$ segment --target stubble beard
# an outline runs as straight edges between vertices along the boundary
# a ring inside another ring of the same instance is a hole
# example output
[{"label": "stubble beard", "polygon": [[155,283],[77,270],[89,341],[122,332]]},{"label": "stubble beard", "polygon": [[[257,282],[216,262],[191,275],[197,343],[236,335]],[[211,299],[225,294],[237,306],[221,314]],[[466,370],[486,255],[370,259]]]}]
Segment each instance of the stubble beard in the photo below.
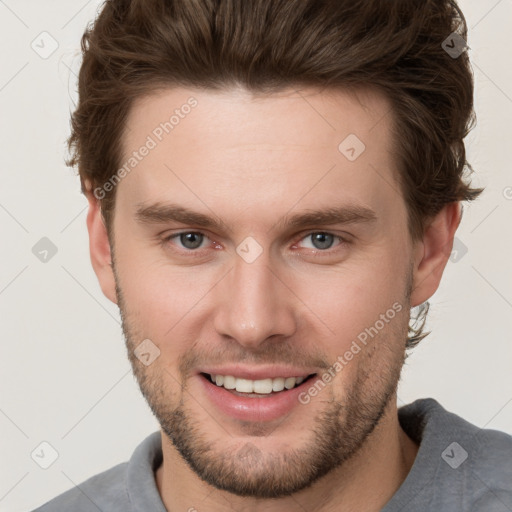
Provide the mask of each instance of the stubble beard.
[{"label": "stubble beard", "polygon": [[[265,499],[289,496],[308,487],[352,458],[362,447],[381,420],[395,395],[405,356],[404,346],[407,335],[408,318],[396,316],[387,340],[397,345],[397,336],[404,340],[384,362],[372,361],[380,353],[375,344],[381,342],[378,337],[371,346],[364,347],[367,366],[363,365],[349,389],[345,391],[343,400],[336,400],[326,388],[319,393],[325,394],[323,410],[314,418],[309,438],[302,446],[282,452],[264,452],[253,443],[245,441],[229,447],[232,438],[226,433],[225,443],[215,442],[210,434],[211,418],[206,422],[197,418],[190,406],[197,407],[197,402],[188,398],[187,375],[181,374],[181,394],[178,401],[175,395],[172,399],[162,383],[170,381],[160,368],[152,369],[141,364],[133,352],[140,340],[136,335],[137,329],[131,323],[121,289],[116,276],[116,290],[128,355],[135,376],[142,393],[164,432],[183,459],[201,479],[216,488],[239,496]],[[378,371],[377,387],[372,386],[371,371]],[[304,418],[309,418],[308,405],[297,405],[304,408]],[[410,291],[409,287],[404,307],[409,304]],[[258,425],[253,425],[254,434],[258,436]],[[261,432],[268,430],[262,425]]]}]

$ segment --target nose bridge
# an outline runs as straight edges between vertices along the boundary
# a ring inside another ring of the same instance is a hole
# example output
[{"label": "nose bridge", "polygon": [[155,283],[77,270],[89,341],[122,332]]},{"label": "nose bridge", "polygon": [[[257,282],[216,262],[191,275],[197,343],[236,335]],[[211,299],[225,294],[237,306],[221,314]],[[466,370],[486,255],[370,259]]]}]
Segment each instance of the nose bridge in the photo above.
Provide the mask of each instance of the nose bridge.
[{"label": "nose bridge", "polygon": [[254,260],[246,259],[242,256],[236,255],[233,262],[234,267],[223,282],[219,292],[223,295],[216,311],[215,326],[218,333],[235,339],[239,344],[254,348],[272,336],[290,336],[296,329],[290,294],[286,288],[274,274],[267,254],[261,254]]}]

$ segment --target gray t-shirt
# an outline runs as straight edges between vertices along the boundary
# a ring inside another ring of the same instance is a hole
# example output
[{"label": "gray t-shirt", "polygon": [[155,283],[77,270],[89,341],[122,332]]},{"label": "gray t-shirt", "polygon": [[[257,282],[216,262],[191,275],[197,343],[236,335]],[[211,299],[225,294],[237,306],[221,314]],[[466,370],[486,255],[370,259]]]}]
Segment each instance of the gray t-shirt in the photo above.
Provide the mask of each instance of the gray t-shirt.
[{"label": "gray t-shirt", "polygon": [[[381,512],[452,512],[512,512],[512,436],[491,429],[480,429],[452,413],[448,412],[434,399],[420,399],[398,410],[400,424],[410,437],[420,444],[418,453],[410,472],[401,486]],[[161,440],[160,432],[154,432],[137,447],[129,462],[123,463],[93,477],[55,498],[32,512],[166,512],[157,489],[154,472],[162,462]]]}]

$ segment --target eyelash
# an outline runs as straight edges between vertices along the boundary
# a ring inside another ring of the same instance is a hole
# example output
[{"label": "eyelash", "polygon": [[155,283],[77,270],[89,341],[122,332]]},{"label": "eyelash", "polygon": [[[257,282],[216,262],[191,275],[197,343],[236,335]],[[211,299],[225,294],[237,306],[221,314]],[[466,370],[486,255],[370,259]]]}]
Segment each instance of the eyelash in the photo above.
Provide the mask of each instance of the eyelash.
[{"label": "eyelash", "polygon": [[[315,230],[302,235],[294,245],[310,236],[314,234],[319,234],[330,235],[339,240],[339,244],[331,248],[323,250],[321,249],[309,249],[310,251],[314,251],[314,255],[321,254],[331,255],[339,248],[349,245],[349,241],[341,236],[327,231]],[[201,235],[208,239],[210,238],[205,234],[199,231],[180,231],[182,232],[175,233],[166,237],[162,240],[162,245],[170,243],[172,239],[178,238],[182,235],[187,234],[192,234]],[[179,248],[180,251],[195,256],[200,256],[202,252],[202,248],[194,249]]]}]

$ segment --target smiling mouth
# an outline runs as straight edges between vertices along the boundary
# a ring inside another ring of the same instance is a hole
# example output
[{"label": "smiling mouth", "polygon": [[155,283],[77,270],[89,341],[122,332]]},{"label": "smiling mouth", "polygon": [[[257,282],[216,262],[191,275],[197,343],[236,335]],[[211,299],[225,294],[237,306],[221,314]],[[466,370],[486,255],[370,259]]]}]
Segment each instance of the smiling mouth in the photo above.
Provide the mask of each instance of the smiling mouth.
[{"label": "smiling mouth", "polygon": [[270,378],[258,380],[251,380],[242,378],[238,378],[230,375],[214,375],[206,373],[201,373],[200,375],[216,386],[221,387],[239,396],[250,397],[260,397],[272,396],[280,393],[284,393],[301,385],[315,376],[317,374],[311,374],[306,376],[290,377],[286,378],[282,377]]}]

